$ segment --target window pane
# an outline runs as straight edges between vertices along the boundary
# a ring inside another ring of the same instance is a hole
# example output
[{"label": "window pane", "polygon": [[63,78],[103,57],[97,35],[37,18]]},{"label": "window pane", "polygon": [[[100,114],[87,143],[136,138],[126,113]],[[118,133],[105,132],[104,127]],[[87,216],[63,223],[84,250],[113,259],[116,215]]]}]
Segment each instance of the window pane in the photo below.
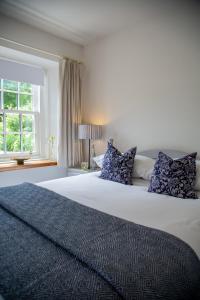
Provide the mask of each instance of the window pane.
[{"label": "window pane", "polygon": [[4,109],[17,109],[17,95],[16,93],[8,92],[4,92]]},{"label": "window pane", "polygon": [[19,152],[21,151],[20,142],[20,135],[18,134],[7,134],[6,137],[6,148],[8,152]]},{"label": "window pane", "polygon": [[22,137],[22,143],[23,151],[26,152],[33,152],[35,149],[35,139],[33,134],[23,134]]},{"label": "window pane", "polygon": [[3,115],[0,115],[0,133],[4,132],[3,131]]},{"label": "window pane", "polygon": [[24,92],[31,93],[32,91],[32,85],[29,83],[20,83],[20,84],[19,88],[20,92]]},{"label": "window pane", "polygon": [[5,90],[8,90],[17,91],[18,87],[18,83],[16,81],[4,80],[3,81],[3,86]]},{"label": "window pane", "polygon": [[23,131],[31,132],[33,131],[33,127],[34,117],[31,115],[23,115],[22,118],[22,125]]},{"label": "window pane", "polygon": [[19,114],[15,114],[10,113],[6,114],[6,132],[19,132],[20,130],[20,123]]},{"label": "window pane", "polygon": [[4,143],[3,139],[3,135],[1,133],[0,135],[0,152],[3,152],[4,150],[4,144],[2,143]]},{"label": "window pane", "polygon": [[23,110],[32,111],[32,96],[30,95],[21,94],[20,97],[20,109]]}]

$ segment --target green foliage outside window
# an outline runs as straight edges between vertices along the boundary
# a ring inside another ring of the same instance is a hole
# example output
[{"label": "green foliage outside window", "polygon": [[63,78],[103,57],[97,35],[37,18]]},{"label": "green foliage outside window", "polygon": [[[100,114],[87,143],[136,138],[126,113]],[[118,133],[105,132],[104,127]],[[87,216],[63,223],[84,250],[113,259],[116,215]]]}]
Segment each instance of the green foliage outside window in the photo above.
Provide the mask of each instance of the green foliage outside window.
[{"label": "green foliage outside window", "polygon": [[4,90],[17,91],[18,87],[18,83],[16,81],[4,80],[3,81],[3,86]]},{"label": "green foliage outside window", "polygon": [[13,109],[17,109],[17,95],[16,93],[8,92],[4,92],[4,109],[12,110]]},{"label": "green foliage outside window", "polygon": [[0,152],[3,152],[4,150],[3,140],[3,136],[4,135],[0,134]]},{"label": "green foliage outside window", "polygon": [[20,152],[21,150],[20,139],[20,135],[18,134],[7,134],[6,137],[6,148],[8,152]]},{"label": "green foliage outside window", "polygon": [[[6,112],[0,114],[0,152],[4,152],[4,135],[5,133],[6,152],[32,152],[34,149],[34,143],[35,143],[33,131],[34,131],[34,116],[31,114],[22,113],[22,114],[16,112],[10,113],[12,112]],[[1,109],[11,110],[32,111],[33,107],[32,100],[32,85],[28,83],[20,83],[13,81],[3,80],[1,85],[2,90],[0,93],[2,99],[3,94],[3,99]],[[5,129],[4,126],[4,118],[5,120]]]},{"label": "green foliage outside window", "polygon": [[22,125],[23,131],[30,132],[34,131],[33,130],[33,116],[31,115],[22,115]]},{"label": "green foliage outside window", "polygon": [[3,117],[4,116],[0,115],[0,133],[3,132]]},{"label": "green foliage outside window", "polygon": [[33,150],[33,142],[34,144],[33,135],[31,134],[23,134],[22,139],[23,151],[26,152],[32,152]]},{"label": "green foliage outside window", "polygon": [[19,105],[21,110],[31,111],[32,109],[32,97],[31,95],[21,94],[20,93]]},{"label": "green foliage outside window", "polygon": [[[12,152],[21,152],[20,135],[16,134],[8,134],[6,137],[6,143],[7,151]],[[22,151],[25,152],[32,152],[33,150],[33,135],[31,134],[23,134],[22,137],[22,143],[23,147]]]},{"label": "green foliage outside window", "polygon": [[27,83],[20,83],[19,88],[20,92],[32,93],[30,92],[32,92],[32,88],[31,84]]},{"label": "green foliage outside window", "polygon": [[[18,133],[20,132],[20,118],[18,114],[15,114],[9,113],[7,114],[6,115],[6,129],[7,133],[12,132],[12,134],[7,134],[6,137],[6,143],[7,151],[16,152],[21,152],[20,135],[15,133],[19,132]],[[22,137],[22,151],[28,152],[33,151],[33,133],[32,135],[33,129],[33,124],[34,120],[32,115],[25,114],[27,115],[22,115],[22,128],[23,132]]]},{"label": "green foliage outside window", "polygon": [[12,114],[8,113],[7,115],[6,113],[6,131],[9,132],[19,132],[20,130],[20,122],[19,115],[17,114]]}]

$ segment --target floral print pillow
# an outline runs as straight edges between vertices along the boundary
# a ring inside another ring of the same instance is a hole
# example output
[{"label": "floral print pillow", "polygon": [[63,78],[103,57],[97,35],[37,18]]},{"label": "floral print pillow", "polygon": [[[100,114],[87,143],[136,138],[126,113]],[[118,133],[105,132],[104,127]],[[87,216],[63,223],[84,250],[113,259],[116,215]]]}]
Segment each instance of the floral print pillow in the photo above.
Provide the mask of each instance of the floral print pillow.
[{"label": "floral print pillow", "polygon": [[108,147],[104,157],[101,174],[100,177],[101,178],[117,182],[128,185],[132,185],[133,169],[134,164],[134,160],[137,148],[132,148],[123,154],[110,143],[108,141]]},{"label": "floral print pillow", "polygon": [[159,193],[181,198],[192,198],[196,200],[197,196],[193,189],[195,184],[196,174],[196,159],[197,153],[193,153],[182,158],[173,160],[172,158],[162,152],[159,152],[157,161],[156,161],[148,190],[150,192]]}]

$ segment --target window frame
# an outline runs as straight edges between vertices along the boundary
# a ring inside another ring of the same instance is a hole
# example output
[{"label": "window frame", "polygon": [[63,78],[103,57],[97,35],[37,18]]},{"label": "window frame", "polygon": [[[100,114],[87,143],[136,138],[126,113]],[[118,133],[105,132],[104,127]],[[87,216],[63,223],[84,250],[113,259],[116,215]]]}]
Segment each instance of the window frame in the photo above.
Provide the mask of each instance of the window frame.
[{"label": "window frame", "polygon": [[[40,143],[40,131],[39,133],[40,125],[40,113],[39,109],[40,105],[39,106],[40,100],[40,86],[37,86],[32,84],[32,91],[31,93],[27,92],[21,92],[19,88],[20,82],[17,82],[17,91],[10,90],[6,89],[4,89],[3,84],[3,80],[8,80],[6,79],[1,78],[0,81],[0,91],[1,95],[0,100],[0,115],[3,115],[3,130],[0,134],[3,135],[4,147],[4,152],[0,153],[0,160],[6,158],[4,159],[9,158],[13,156],[28,155],[32,157],[38,157],[39,155]],[[35,141],[35,149],[33,152],[25,151],[13,152],[7,151],[6,146],[6,135],[11,134],[18,134],[20,137],[20,148],[22,151],[22,139],[23,133],[30,133],[27,131],[23,131],[22,124],[22,115],[30,115],[34,116],[34,127],[32,133],[34,137]],[[18,132],[8,132],[6,126],[6,114],[15,114],[19,115],[19,125],[20,127]],[[3,109],[4,101],[4,92],[8,92],[17,94],[17,109]],[[32,99],[33,103],[31,111],[27,110],[21,110],[19,105],[20,103],[20,95],[31,95]],[[36,101],[33,101],[33,99],[35,100],[36,97]],[[12,81],[14,80],[9,80]]]}]

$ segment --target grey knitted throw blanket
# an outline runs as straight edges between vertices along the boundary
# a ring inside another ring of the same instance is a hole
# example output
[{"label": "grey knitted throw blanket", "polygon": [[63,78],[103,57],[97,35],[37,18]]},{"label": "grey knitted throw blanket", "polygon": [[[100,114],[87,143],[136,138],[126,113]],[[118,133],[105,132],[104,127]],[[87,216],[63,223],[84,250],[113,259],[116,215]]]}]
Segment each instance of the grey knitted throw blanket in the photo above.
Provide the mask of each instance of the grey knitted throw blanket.
[{"label": "grey knitted throw blanket", "polygon": [[126,221],[79,204],[48,190],[28,183],[0,189],[0,294],[4,299],[49,300],[60,299],[123,299],[154,300],[159,299],[168,300],[185,300],[198,299],[200,284],[200,264],[199,260],[191,248],[181,240],[167,233]]}]

